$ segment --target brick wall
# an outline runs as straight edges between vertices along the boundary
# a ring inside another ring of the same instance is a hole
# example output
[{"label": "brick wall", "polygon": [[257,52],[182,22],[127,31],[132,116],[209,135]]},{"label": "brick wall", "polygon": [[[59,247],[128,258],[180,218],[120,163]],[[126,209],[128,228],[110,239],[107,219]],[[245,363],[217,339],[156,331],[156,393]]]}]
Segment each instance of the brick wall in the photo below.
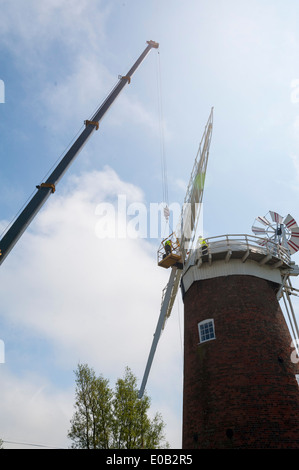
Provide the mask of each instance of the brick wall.
[{"label": "brick wall", "polygon": [[[251,276],[227,276],[195,282],[186,293],[184,300],[185,321],[184,330],[184,388],[183,411],[183,448],[299,448],[299,390],[295,375],[295,368],[290,359],[291,351],[291,339],[282,312],[276,299],[275,286],[268,281]],[[209,318],[214,318],[216,339],[199,344],[198,323]]]}]

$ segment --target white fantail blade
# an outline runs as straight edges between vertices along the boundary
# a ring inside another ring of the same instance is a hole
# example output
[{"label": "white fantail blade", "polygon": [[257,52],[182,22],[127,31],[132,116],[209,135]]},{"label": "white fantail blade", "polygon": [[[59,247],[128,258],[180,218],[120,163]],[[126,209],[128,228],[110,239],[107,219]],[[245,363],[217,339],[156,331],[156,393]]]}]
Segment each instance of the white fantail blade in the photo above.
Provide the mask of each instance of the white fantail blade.
[{"label": "white fantail blade", "polygon": [[283,223],[283,217],[279,214],[273,211],[269,211],[270,214],[273,222],[275,222],[281,224]]},{"label": "white fantail blade", "polygon": [[292,254],[296,253],[299,249],[299,245],[298,245],[291,240],[290,239],[287,243],[291,254]]},{"label": "white fantail blade", "polygon": [[267,217],[258,216],[256,220],[257,221],[267,226],[271,224],[270,223],[266,218]]},{"label": "white fantail blade", "polygon": [[297,227],[298,228],[294,228],[291,233],[291,237],[289,241],[287,242],[291,253],[292,254],[296,253],[299,249],[299,228]]},{"label": "white fantail blade", "polygon": [[289,214],[288,214],[283,221],[287,228],[292,231],[294,229],[298,227],[298,226],[294,218]]},{"label": "white fantail blade", "polygon": [[268,240],[266,239],[261,239],[256,242],[261,246],[265,246],[267,244]]},{"label": "white fantail blade", "polygon": [[252,229],[253,233],[258,234],[264,234],[266,233],[266,229],[262,227],[260,227],[252,226]]}]

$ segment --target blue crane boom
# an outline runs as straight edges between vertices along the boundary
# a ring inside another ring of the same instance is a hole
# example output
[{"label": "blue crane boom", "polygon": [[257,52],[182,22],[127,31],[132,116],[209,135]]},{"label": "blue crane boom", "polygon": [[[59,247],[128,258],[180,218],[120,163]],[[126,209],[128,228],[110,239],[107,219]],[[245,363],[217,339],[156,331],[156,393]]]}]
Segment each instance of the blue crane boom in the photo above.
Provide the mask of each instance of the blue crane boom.
[{"label": "blue crane boom", "polygon": [[153,41],[147,41],[147,46],[143,52],[125,76],[120,76],[118,82],[90,120],[85,121],[85,128],[52,172],[45,182],[36,187],[37,191],[17,218],[4,235],[0,242],[0,265],[2,263],[46,201],[52,192],[54,193],[57,184],[67,170],[91,135],[99,126],[100,121],[127,83],[130,83],[131,77],[141,63],[152,48],[158,48],[159,44]]}]

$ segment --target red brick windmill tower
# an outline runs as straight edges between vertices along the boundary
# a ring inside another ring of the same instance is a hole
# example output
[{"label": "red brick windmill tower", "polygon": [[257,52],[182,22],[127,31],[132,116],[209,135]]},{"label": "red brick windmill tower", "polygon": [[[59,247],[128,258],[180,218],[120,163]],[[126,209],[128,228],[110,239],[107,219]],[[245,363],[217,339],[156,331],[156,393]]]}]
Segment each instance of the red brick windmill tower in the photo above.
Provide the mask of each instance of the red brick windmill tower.
[{"label": "red brick windmill tower", "polygon": [[212,116],[211,112],[193,169],[182,214],[182,229],[175,238],[172,234],[173,249],[170,254],[163,253],[162,246],[159,252],[159,266],[171,267],[171,275],[165,290],[159,319],[140,391],[142,397],[158,341],[166,319],[170,313],[180,283],[184,302],[184,379],[183,402],[183,448],[299,448],[299,390],[295,375],[294,350],[290,333],[279,304],[279,298],[284,299],[287,312],[291,311],[290,323],[293,339],[299,337],[297,324],[290,300],[290,294],[296,292],[290,281],[290,276],[299,274],[299,268],[292,263],[290,256],[298,247],[299,228],[290,215],[284,219],[275,213],[270,213],[274,220],[270,221],[265,217],[256,219],[263,225],[253,227],[262,237],[246,235],[227,235],[208,239],[203,243],[194,246],[195,236],[212,131]]}]

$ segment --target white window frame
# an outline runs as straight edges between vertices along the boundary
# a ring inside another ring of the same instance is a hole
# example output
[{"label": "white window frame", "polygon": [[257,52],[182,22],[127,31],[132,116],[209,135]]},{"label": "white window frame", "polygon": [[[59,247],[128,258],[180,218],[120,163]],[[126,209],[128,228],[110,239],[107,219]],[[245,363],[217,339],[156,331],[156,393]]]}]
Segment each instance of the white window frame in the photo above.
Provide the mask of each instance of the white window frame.
[{"label": "white window frame", "polygon": [[[199,344],[216,339],[215,328],[214,319],[207,319],[198,323],[199,342]],[[201,327],[205,325],[210,325],[208,324],[212,324],[213,332],[213,337],[209,337],[205,338],[203,335]]]}]

